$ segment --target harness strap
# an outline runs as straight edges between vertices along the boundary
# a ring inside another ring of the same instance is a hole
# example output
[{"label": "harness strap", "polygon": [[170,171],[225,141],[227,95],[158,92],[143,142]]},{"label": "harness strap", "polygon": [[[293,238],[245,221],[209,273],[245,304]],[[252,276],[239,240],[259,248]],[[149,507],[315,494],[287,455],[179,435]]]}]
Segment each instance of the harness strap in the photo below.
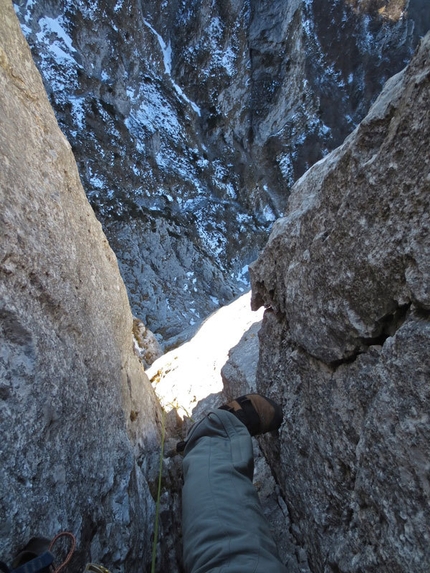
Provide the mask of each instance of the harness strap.
[{"label": "harness strap", "polygon": [[11,571],[11,573],[37,573],[43,570],[53,563],[54,557],[52,553],[47,551],[38,556],[32,559],[26,563]]}]

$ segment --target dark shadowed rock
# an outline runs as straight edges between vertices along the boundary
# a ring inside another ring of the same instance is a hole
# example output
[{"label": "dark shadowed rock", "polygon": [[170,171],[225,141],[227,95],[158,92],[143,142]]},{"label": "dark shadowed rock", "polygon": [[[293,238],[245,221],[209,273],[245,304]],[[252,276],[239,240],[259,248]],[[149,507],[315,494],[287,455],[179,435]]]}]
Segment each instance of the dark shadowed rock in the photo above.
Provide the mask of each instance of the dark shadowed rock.
[{"label": "dark shadowed rock", "polygon": [[0,162],[1,229],[0,262],[0,453],[1,457],[0,500],[0,556],[6,561],[35,534],[52,537],[63,529],[74,532],[78,542],[73,571],[82,571],[87,561],[103,562],[114,572],[142,572],[150,558],[155,503],[148,483],[156,478],[151,472],[154,451],[156,459],[159,440],[159,408],[151,387],[133,350],[132,317],[125,288],[119,273],[116,259],[84,194],[70,146],[59,129],[10,2],[0,0]]},{"label": "dark shadowed rock", "polygon": [[430,566],[430,491],[428,477],[430,446],[429,418],[430,414],[430,218],[430,117],[428,104],[430,93],[430,39],[427,35],[408,69],[390,79],[366,118],[341,147],[310,169],[294,187],[285,218],[277,221],[266,248],[250,270],[253,289],[253,307],[267,306],[260,335],[261,350],[257,380],[259,389],[284,402],[285,422],[281,432],[280,459],[270,446],[265,449],[285,494],[297,538],[307,546],[312,571],[427,572]]}]

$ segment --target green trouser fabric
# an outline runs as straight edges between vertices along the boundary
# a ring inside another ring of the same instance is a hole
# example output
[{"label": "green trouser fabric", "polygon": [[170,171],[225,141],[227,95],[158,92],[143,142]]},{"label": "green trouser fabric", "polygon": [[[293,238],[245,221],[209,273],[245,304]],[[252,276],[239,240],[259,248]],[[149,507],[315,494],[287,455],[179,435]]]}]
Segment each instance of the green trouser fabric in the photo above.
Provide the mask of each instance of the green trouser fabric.
[{"label": "green trouser fabric", "polygon": [[223,410],[214,410],[192,428],[187,439],[184,454],[184,484],[182,497],[183,507],[183,544],[185,569],[187,573],[287,573],[286,567],[280,562],[275,545],[261,507],[256,490],[252,483],[254,465],[251,436],[245,426],[230,412]]}]

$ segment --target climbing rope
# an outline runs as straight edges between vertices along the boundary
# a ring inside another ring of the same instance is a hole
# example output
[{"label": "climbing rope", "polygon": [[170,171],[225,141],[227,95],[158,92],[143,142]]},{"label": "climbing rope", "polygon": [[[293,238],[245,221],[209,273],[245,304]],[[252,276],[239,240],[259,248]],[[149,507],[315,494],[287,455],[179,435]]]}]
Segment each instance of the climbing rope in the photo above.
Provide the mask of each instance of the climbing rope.
[{"label": "climbing rope", "polygon": [[151,573],[155,573],[155,568],[157,548],[158,537],[159,519],[160,508],[161,488],[162,474],[163,464],[164,448],[165,438],[165,412],[163,408],[162,413],[162,433],[161,440],[160,461],[159,465],[158,486],[156,505],[155,519],[154,528],[154,535],[152,551],[152,558]]},{"label": "climbing rope", "polygon": [[58,540],[62,537],[67,537],[71,540],[71,545],[68,553],[66,558],[60,566],[52,569],[53,573],[59,573],[70,561],[73,555],[76,545],[76,541],[75,537],[72,533],[68,532],[60,532],[53,538],[49,546],[49,551],[51,551]]}]

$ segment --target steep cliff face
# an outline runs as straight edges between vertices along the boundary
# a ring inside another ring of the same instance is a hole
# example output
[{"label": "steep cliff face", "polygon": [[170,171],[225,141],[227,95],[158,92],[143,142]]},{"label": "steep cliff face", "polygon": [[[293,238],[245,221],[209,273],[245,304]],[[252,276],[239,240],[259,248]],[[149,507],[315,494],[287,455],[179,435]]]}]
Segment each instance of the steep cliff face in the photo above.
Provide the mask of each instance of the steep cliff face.
[{"label": "steep cliff face", "polygon": [[307,548],[312,571],[379,572],[428,571],[430,564],[429,513],[430,393],[430,219],[430,117],[428,104],[430,93],[430,38],[428,34],[409,67],[389,80],[369,114],[343,145],[309,170],[293,188],[286,216],[276,222],[267,246],[251,270],[254,308],[268,306],[260,335],[259,389],[282,400],[286,419],[280,435],[280,460],[267,451],[286,495],[298,538]]},{"label": "steep cliff face", "polygon": [[36,534],[52,537],[62,529],[77,534],[78,547],[73,564],[73,571],[82,571],[87,561],[105,562],[115,571],[142,572],[150,559],[150,542],[155,505],[149,489],[151,461],[159,442],[158,416],[159,408],[151,387],[133,350],[131,311],[115,257],[85,196],[70,146],[59,129],[10,1],[0,0],[0,195],[1,199],[0,220],[1,235],[0,252],[0,468],[1,558],[7,561]]},{"label": "steep cliff face", "polygon": [[270,225],[284,209],[290,186],[307,168],[340,143],[364,115],[386,79],[404,67],[410,57],[419,35],[430,23],[425,0],[370,2],[307,0],[280,1],[248,0],[168,2],[157,0],[142,3],[129,0],[28,1],[16,0],[15,6],[61,126],[72,145],[85,190],[117,255],[135,314],[166,341],[198,322],[221,304],[226,303],[247,287],[243,270],[265,244]]}]

